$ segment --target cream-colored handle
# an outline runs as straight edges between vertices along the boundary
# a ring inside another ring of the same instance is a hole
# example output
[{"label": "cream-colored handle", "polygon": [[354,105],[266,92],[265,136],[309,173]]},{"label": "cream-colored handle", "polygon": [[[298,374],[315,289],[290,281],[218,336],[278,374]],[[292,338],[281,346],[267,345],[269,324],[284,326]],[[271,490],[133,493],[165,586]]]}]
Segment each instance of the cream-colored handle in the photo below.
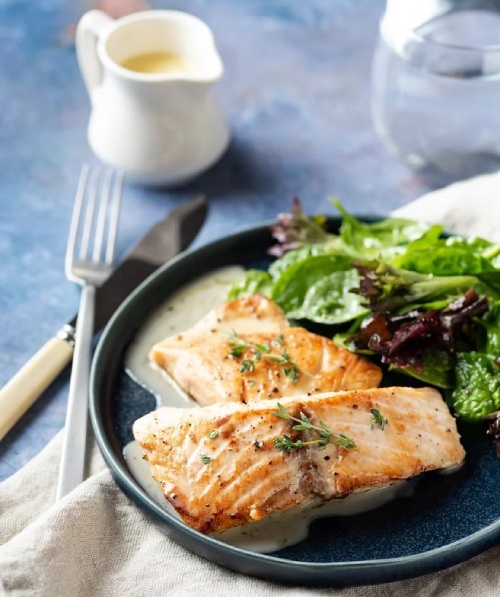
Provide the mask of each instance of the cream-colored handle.
[{"label": "cream-colored handle", "polygon": [[54,337],[45,344],[0,391],[0,441],[12,427],[36,400],[71,360],[73,349],[72,344],[66,340]]}]

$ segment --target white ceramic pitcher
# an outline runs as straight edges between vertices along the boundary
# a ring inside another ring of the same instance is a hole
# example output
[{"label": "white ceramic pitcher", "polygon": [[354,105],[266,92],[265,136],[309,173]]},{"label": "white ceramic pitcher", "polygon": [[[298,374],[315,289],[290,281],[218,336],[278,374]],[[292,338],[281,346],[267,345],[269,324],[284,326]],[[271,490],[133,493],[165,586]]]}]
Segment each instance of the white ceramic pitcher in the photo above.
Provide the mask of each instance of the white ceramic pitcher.
[{"label": "white ceramic pitcher", "polygon": [[[77,27],[76,45],[78,62],[89,93],[92,106],[88,129],[88,139],[93,152],[106,164],[124,170],[129,179],[148,184],[169,186],[182,184],[214,164],[226,149],[229,138],[228,128],[219,106],[211,91],[212,85],[222,77],[223,69],[210,28],[196,17],[182,12],[165,10],[153,10],[136,13],[115,21],[102,12],[93,10],[83,15]],[[165,52],[177,54],[190,67],[180,72],[146,73],[132,71],[120,65],[133,56],[156,52]]]}]

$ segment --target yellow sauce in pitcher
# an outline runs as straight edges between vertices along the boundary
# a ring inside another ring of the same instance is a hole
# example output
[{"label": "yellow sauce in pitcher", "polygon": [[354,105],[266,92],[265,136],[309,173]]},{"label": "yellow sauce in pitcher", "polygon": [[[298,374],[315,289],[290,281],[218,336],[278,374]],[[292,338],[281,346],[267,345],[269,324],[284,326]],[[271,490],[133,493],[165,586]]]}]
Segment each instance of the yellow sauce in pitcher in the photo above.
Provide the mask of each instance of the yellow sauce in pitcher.
[{"label": "yellow sauce in pitcher", "polygon": [[149,73],[151,74],[180,72],[189,70],[189,66],[180,55],[170,52],[154,52],[150,53],[145,53],[130,57],[121,63],[121,66],[129,70],[140,73]]}]

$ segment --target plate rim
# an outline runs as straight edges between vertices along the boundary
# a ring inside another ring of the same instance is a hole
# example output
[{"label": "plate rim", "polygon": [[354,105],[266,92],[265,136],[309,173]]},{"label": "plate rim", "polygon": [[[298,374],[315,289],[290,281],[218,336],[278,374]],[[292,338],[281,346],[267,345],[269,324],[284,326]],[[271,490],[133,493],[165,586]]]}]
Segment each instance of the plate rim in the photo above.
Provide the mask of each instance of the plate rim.
[{"label": "plate rim", "polygon": [[[150,292],[168,273],[191,259],[195,259],[207,251],[216,251],[219,247],[237,239],[269,233],[269,227],[278,223],[273,220],[248,226],[195,248],[189,248],[160,267],[136,288],[119,307],[106,326],[98,342],[92,363],[90,385],[90,417],[97,443],[105,462],[122,491],[149,515],[166,527],[162,529],[184,547],[213,562],[239,572],[268,580],[301,586],[325,586],[334,587],[367,585],[413,578],[441,570],[463,562],[485,551],[500,542],[500,519],[465,537],[433,549],[409,555],[378,559],[328,562],[311,562],[280,558],[272,555],[249,551],[220,541],[197,531],[168,513],[152,499],[133,477],[129,469],[121,463],[108,439],[104,420],[101,416],[99,391],[106,351],[116,328],[141,299],[142,295]],[[379,221],[383,216],[365,215],[355,215],[363,222]],[[330,226],[339,226],[343,218],[329,215],[326,220]],[[214,554],[224,558],[220,560],[214,559]]]}]

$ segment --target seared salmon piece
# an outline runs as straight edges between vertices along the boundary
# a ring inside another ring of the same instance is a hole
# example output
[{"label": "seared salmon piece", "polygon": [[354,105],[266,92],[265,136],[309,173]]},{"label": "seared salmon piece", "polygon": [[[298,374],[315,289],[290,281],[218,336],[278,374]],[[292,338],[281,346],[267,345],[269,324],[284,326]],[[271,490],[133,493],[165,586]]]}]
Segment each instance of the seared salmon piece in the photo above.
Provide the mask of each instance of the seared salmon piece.
[{"label": "seared salmon piece", "polygon": [[[246,405],[234,403],[191,409],[164,407],[135,421],[133,432],[151,468],[152,475],[160,484],[167,499],[186,523],[202,533],[213,533],[261,519],[270,514],[319,499],[325,501],[412,477],[426,471],[453,467],[462,463],[465,453],[461,445],[455,422],[439,393],[432,389],[395,387],[282,398],[279,402],[289,415],[300,419],[302,412],[315,427],[332,432],[323,450],[317,429],[293,430],[295,422],[275,415],[279,410],[278,401],[267,400]],[[296,445],[283,452],[285,435]],[[300,440],[313,443],[296,444]]]},{"label": "seared salmon piece", "polygon": [[202,405],[231,402],[251,403],[258,400],[312,393],[378,387],[383,373],[378,366],[336,345],[330,340],[299,327],[291,327],[278,304],[261,295],[252,296],[233,300],[209,313],[193,327],[185,332],[170,337],[154,346],[149,355],[151,360],[170,375],[182,389]]}]

